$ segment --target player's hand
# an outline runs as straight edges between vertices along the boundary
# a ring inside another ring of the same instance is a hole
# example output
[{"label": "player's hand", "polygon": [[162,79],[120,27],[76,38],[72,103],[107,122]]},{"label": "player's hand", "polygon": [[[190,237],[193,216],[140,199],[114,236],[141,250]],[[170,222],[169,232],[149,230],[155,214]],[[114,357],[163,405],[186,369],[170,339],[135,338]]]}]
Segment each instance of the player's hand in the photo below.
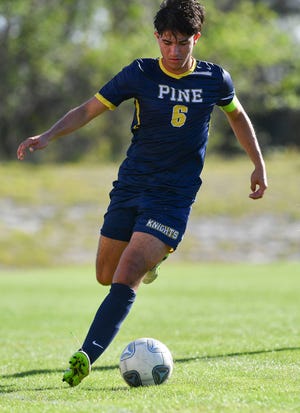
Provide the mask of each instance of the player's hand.
[{"label": "player's hand", "polygon": [[267,180],[266,173],[264,168],[256,168],[253,172],[251,176],[251,187],[252,193],[249,194],[249,197],[254,200],[262,198],[266,189],[267,189]]},{"label": "player's hand", "polygon": [[17,156],[19,160],[23,160],[25,158],[26,152],[28,149],[30,152],[34,152],[36,150],[40,150],[46,147],[49,143],[48,138],[44,135],[36,135],[38,136],[30,137],[28,138],[19,145],[17,152]]}]

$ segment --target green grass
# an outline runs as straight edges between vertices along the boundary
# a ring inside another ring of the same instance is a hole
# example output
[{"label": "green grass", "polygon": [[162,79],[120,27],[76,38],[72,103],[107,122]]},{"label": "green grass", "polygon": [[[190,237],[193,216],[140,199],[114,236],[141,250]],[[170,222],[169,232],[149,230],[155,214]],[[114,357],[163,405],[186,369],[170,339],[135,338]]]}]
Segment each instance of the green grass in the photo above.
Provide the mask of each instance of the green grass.
[{"label": "green grass", "polygon": [[[45,165],[33,165],[26,163],[0,163],[1,184],[0,189],[0,267],[27,266],[46,266],[71,264],[75,262],[88,263],[93,261],[98,238],[98,229],[101,225],[109,199],[108,194],[117,173],[118,165],[75,164]],[[225,216],[235,220],[246,218],[250,222],[260,216],[271,216],[280,222],[295,222],[300,220],[299,178],[300,168],[300,158],[297,152],[285,151],[269,155],[266,159],[269,176],[269,188],[263,200],[253,201],[249,199],[249,178],[252,171],[252,164],[244,157],[224,160],[220,158],[208,157],[203,174],[203,186],[193,207],[191,218]],[[188,248],[189,239],[195,246],[195,240],[191,238],[188,233],[182,246]],[[186,258],[189,254],[184,254],[181,258]],[[9,216],[4,213],[8,209]]]},{"label": "green grass", "polygon": [[[163,413],[179,412],[184,413],[212,412],[225,413],[284,413],[300,411],[300,374],[299,353],[300,314],[299,309],[300,265],[295,263],[279,263],[271,265],[235,265],[174,263],[171,258],[162,268],[161,276],[153,285],[141,287],[135,304],[120,333],[107,351],[96,363],[91,374],[79,387],[72,389],[60,381],[69,357],[83,339],[95,311],[107,292],[107,287],[96,286],[92,267],[76,267],[26,270],[1,270],[0,331],[1,346],[0,387],[0,411],[4,413],[74,412]],[[118,358],[125,345],[133,339],[144,336],[154,337],[164,342],[172,351],[175,361],[174,373],[166,384],[147,388],[131,389],[125,383],[118,372]]]},{"label": "green grass", "polygon": [[[249,201],[248,196],[250,189],[250,177],[253,167],[249,160],[245,157],[232,158],[227,160],[219,157],[208,157],[203,172],[203,185],[194,208],[194,215],[199,213],[207,215],[218,214],[236,216],[256,213],[262,210],[277,214],[286,214],[292,217],[300,217],[300,206],[298,192],[298,179],[300,171],[300,159],[299,152],[283,151],[269,155],[266,160],[269,182],[269,188],[263,202],[257,202]],[[118,165],[77,164],[43,165],[33,165],[26,163],[14,163],[0,163],[0,176],[6,178],[1,180],[0,193],[1,199],[9,199],[18,204],[38,207],[49,204],[64,208],[68,206],[92,204],[105,207],[108,201],[108,192],[111,188],[111,183],[117,176]]]},{"label": "green grass", "polygon": [[[250,192],[250,175],[253,169],[251,162],[244,156],[226,159],[218,157],[208,157],[203,172],[203,185],[194,208],[194,214],[200,213],[206,215],[218,214],[236,216],[261,212],[271,212],[277,214],[284,214],[300,218],[300,205],[298,187],[298,179],[300,171],[300,158],[298,152],[284,151],[270,154],[266,159],[269,182],[269,187],[263,202],[257,202],[249,201],[248,196]],[[20,205],[24,204],[29,206],[54,205],[59,208],[75,205],[93,205],[105,207],[108,201],[108,192],[111,188],[111,183],[117,176],[118,165],[76,164],[42,165],[33,165],[26,163],[11,163],[0,163],[0,176],[6,178],[1,180],[0,193],[1,199],[9,199]]]},{"label": "green grass", "polygon": [[253,169],[252,165],[246,157],[240,157],[232,159],[225,159],[212,157],[208,157],[203,173],[203,186],[200,191],[199,196],[194,208],[194,213],[208,215],[227,215],[236,217],[248,215],[265,214],[285,215],[293,219],[300,219],[300,210],[299,185],[298,180],[300,172],[300,157],[298,152],[284,151],[276,152],[266,157],[266,164],[268,179],[268,189],[265,193],[263,200],[255,201],[249,200],[248,195],[250,192],[250,175]]}]

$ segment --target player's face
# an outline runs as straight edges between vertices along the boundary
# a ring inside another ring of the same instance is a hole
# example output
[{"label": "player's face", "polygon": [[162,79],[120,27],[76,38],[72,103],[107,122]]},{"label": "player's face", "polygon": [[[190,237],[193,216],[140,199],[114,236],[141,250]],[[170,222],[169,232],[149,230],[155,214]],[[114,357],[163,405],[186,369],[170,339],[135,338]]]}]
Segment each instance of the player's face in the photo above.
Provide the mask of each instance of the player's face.
[{"label": "player's face", "polygon": [[180,74],[184,73],[189,70],[192,66],[193,62],[192,54],[194,45],[196,44],[198,40],[201,35],[200,33],[190,36],[178,33],[174,36],[173,32],[167,31],[160,35],[156,31],[155,33],[160,49],[162,56],[162,62],[165,68],[170,72],[176,74]]}]

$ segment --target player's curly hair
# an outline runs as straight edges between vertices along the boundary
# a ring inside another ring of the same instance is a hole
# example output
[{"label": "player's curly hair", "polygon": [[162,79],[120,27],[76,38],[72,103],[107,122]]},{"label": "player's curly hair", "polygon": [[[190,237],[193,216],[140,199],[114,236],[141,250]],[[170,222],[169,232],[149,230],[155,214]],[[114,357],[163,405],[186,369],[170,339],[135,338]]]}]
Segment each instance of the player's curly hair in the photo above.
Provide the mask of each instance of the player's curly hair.
[{"label": "player's curly hair", "polygon": [[196,0],[164,0],[161,5],[154,19],[154,26],[156,30],[160,35],[166,31],[170,31],[174,34],[179,33],[191,36],[201,31],[205,18],[205,11],[203,6]]}]

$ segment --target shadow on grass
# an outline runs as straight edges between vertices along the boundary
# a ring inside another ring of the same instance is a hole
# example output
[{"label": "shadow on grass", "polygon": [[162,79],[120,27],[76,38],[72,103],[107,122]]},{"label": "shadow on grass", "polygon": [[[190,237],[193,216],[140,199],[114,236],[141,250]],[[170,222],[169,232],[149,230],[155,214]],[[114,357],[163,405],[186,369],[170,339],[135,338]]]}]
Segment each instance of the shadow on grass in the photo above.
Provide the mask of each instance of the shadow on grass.
[{"label": "shadow on grass", "polygon": [[241,352],[227,353],[216,355],[198,356],[185,358],[175,359],[174,361],[177,363],[182,363],[195,361],[202,360],[202,361],[226,358],[244,356],[258,355],[263,354],[280,352],[293,351],[299,351],[300,347],[284,347],[282,348],[273,349],[265,350],[258,350]]},{"label": "shadow on grass", "polygon": [[[212,360],[217,359],[234,357],[255,355],[271,353],[291,351],[299,351],[300,347],[284,347],[281,348],[265,350],[247,351],[243,352],[227,353],[217,355],[197,356],[184,358],[180,358],[174,359],[174,363],[187,363],[187,362]],[[36,369],[10,374],[0,376],[2,379],[9,378],[21,378],[30,376],[47,374],[58,373],[63,373],[63,369]],[[112,365],[108,366],[93,367],[93,371],[105,371],[117,369],[120,367],[117,365]],[[1,392],[6,392],[4,391],[0,389]],[[6,386],[0,386],[4,388]]]},{"label": "shadow on grass", "polygon": [[[61,373],[61,375],[64,371],[64,369],[33,369],[35,370],[30,370],[16,373],[12,374],[4,375],[0,376],[2,378],[20,378],[37,375],[49,374],[56,373]],[[105,371],[109,370],[118,369],[119,367],[118,365],[114,365],[112,366],[107,366],[95,367],[94,366],[93,371]]]}]

